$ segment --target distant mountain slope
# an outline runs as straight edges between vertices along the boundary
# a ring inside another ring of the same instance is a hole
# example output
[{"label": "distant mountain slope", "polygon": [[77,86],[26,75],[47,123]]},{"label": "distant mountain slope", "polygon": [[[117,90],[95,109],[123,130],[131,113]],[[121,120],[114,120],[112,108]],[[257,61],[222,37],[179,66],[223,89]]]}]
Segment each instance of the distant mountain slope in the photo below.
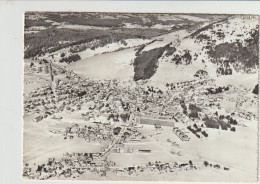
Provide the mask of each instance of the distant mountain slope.
[{"label": "distant mountain slope", "polygon": [[252,72],[252,69],[256,69],[258,67],[259,41],[259,33],[258,16],[245,15],[243,16],[237,16],[231,17],[226,21],[220,24],[219,23],[213,24],[211,28],[203,31],[195,37],[196,41],[204,44],[204,48],[209,57],[210,61],[218,65],[224,69],[231,65],[232,65],[237,72],[244,72],[248,73]]},{"label": "distant mountain slope", "polygon": [[[187,29],[212,21],[205,15],[203,17],[197,17],[192,15],[172,14],[156,14],[124,13],[101,13],[67,12],[25,12],[25,24],[24,29],[25,33],[24,38],[25,42],[24,43],[25,46],[24,57],[27,58],[38,56],[48,53],[52,53],[61,49],[88,43],[99,39],[101,47],[107,44],[119,41],[124,41],[125,39],[144,38],[149,38],[161,35],[176,30]],[[217,15],[214,20],[219,18]]]},{"label": "distant mountain slope", "polygon": [[[151,68],[153,75],[146,75],[151,76],[148,82],[150,84],[165,84],[168,82],[175,82],[195,79],[194,76],[198,70],[203,70],[208,73],[209,77],[215,78],[221,76],[231,75],[238,76],[243,73],[250,74],[258,74],[259,56],[258,57],[259,49],[259,32],[258,17],[249,15],[237,15],[225,18],[221,21],[219,20],[196,31],[191,34],[172,43],[171,46],[176,48],[175,52],[168,54],[165,52],[159,57],[154,58],[157,60],[156,70],[152,69]],[[228,77],[232,80],[233,82],[233,77]],[[248,75],[244,76],[248,78]]]},{"label": "distant mountain slope", "polygon": [[138,29],[130,29],[124,30],[126,29],[116,30],[97,30],[93,29],[87,30],[65,29],[50,28],[33,34],[25,34],[25,39],[24,43],[26,47],[24,55],[25,58],[33,57],[39,55],[45,54],[47,52],[49,53],[54,52],[63,48],[90,42],[95,40],[99,40],[99,44],[96,46],[103,46],[107,44],[120,41],[124,41],[125,39],[138,38],[144,38],[142,39],[149,38],[162,34],[167,32],[165,30],[155,29],[142,30]]},{"label": "distant mountain slope", "polygon": [[[86,61],[73,64],[73,69],[78,70],[83,76],[85,72],[81,68],[80,64],[90,66],[93,71],[104,71],[99,65],[96,59],[91,58],[89,61],[85,59],[91,56],[102,55],[108,52],[115,53],[107,56],[112,57],[110,61],[119,61],[106,63],[110,71],[114,70],[120,74],[114,75],[107,73],[106,76],[112,79],[115,75],[117,79],[130,79],[130,74],[134,81],[144,80],[146,82],[165,84],[171,82],[175,82],[195,79],[194,76],[199,69],[207,72],[209,77],[218,78],[237,75],[242,73],[251,74],[257,74],[258,70],[259,48],[259,29],[258,16],[248,15],[228,15],[176,14],[141,14],[85,13],[47,13],[26,14],[26,21],[25,30],[32,30],[38,26],[37,32],[25,34],[25,58],[37,56],[35,59],[46,58],[52,60],[57,56],[58,61],[62,54],[67,56],[78,54]],[[127,62],[122,62],[123,55],[114,51],[131,48],[125,53],[130,52]],[[101,78],[96,72],[89,72],[93,78]],[[103,57],[97,57],[97,60],[106,59]],[[85,70],[89,68],[81,67]],[[86,20],[92,20],[87,23]]]}]

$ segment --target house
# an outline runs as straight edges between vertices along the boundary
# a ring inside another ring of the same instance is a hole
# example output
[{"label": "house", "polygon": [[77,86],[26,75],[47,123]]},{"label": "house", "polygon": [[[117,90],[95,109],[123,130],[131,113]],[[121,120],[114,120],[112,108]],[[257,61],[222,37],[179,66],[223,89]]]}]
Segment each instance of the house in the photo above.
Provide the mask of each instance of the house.
[{"label": "house", "polygon": [[55,115],[51,118],[54,119],[62,119],[62,117],[60,116],[55,116]]},{"label": "house", "polygon": [[38,122],[42,120],[43,118],[43,116],[37,116],[36,118],[35,116],[34,122]]},{"label": "house", "polygon": [[111,152],[116,153],[120,153],[120,148],[115,148],[111,149]]},{"label": "house", "polygon": [[143,153],[151,153],[151,150],[147,149],[139,149],[138,152]]}]

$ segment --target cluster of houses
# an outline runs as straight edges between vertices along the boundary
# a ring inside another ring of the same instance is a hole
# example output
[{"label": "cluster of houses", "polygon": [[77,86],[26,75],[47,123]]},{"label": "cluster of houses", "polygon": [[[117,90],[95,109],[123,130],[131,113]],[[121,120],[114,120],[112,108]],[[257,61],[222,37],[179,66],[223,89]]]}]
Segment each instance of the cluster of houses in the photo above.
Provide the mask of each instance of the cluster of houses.
[{"label": "cluster of houses", "polygon": [[[187,124],[191,121],[189,116],[183,110],[179,102],[184,101],[186,105],[193,104],[199,107],[202,111],[198,113],[198,118],[201,119],[206,115],[212,115],[216,110],[222,108],[220,102],[224,100],[232,100],[229,94],[227,98],[225,93],[237,92],[233,89],[217,94],[213,94],[209,96],[207,89],[212,88],[216,88],[216,82],[212,79],[204,79],[181,82],[166,85],[169,89],[165,91],[150,86],[146,87],[142,86],[138,86],[124,85],[120,82],[116,80],[97,80],[83,79],[79,77],[71,71],[67,71],[65,80],[55,79],[55,89],[48,85],[36,90],[30,94],[30,99],[24,102],[24,108],[26,113],[39,113],[35,120],[37,122],[54,114],[60,112],[67,111],[71,112],[78,111],[82,112],[82,105],[88,105],[88,110],[81,113],[81,119],[88,121],[95,121],[104,123],[115,122],[125,123],[126,121],[139,124],[157,124],[161,126],[174,126],[174,122],[182,122]],[[247,99],[234,99],[239,101],[240,105],[248,101]],[[257,116],[250,112],[246,114],[247,118]],[[246,113],[239,113],[241,116]]]},{"label": "cluster of houses", "polygon": [[[40,165],[34,170],[28,165],[24,167],[24,176],[29,178],[46,179],[53,177],[75,177],[81,174],[90,172],[105,176],[109,171],[121,174],[125,174],[130,175],[142,172],[174,172],[176,168],[181,169],[192,169],[197,168],[190,163],[185,164],[155,163],[150,163],[146,165],[124,167],[122,168],[116,166],[115,163],[103,159],[107,153],[129,153],[138,152],[138,154],[150,154],[153,150],[142,148],[136,150],[131,147],[125,146],[124,142],[139,142],[146,138],[139,131],[143,124],[153,125],[156,130],[160,129],[164,126],[168,126],[173,127],[173,132],[183,141],[189,141],[190,137],[176,126],[177,122],[185,124],[191,132],[196,134],[200,132],[204,137],[208,137],[206,130],[207,126],[202,132],[203,118],[207,116],[214,118],[217,110],[223,110],[223,107],[220,105],[222,101],[234,101],[239,105],[255,105],[256,102],[251,101],[244,94],[248,91],[245,89],[238,89],[234,87],[229,87],[229,90],[214,94],[207,94],[207,88],[217,88],[215,80],[205,78],[196,80],[176,83],[167,85],[168,89],[165,92],[151,86],[146,87],[142,85],[134,85],[130,83],[126,85],[116,80],[98,80],[82,79],[71,71],[67,71],[63,79],[55,79],[52,85],[43,86],[30,93],[28,98],[24,102],[24,109],[26,114],[38,114],[35,118],[35,122],[40,122],[45,118],[62,119],[62,112],[77,112],[79,119],[90,123],[85,125],[73,123],[62,130],[50,132],[63,135],[65,141],[76,138],[84,139],[90,142],[104,143],[99,153],[73,154],[64,156],[62,160],[58,161],[51,158],[47,164]],[[246,109],[237,108],[235,111],[239,117],[250,118],[257,118],[257,115],[252,112],[247,112]],[[197,107],[202,110],[198,112],[198,117],[190,118],[188,113],[190,106]],[[192,128],[189,126],[195,122],[202,126]],[[240,94],[235,99],[233,93]],[[226,112],[226,114],[235,115],[231,112]],[[184,107],[186,107],[186,113]]]},{"label": "cluster of houses", "polygon": [[45,55],[37,56],[36,56],[32,59],[41,61],[54,62],[58,62],[63,58],[64,58],[68,57],[72,55],[72,53],[70,53],[68,49],[60,49],[62,50],[57,52],[51,53],[46,52],[46,48],[45,50],[43,48],[44,53],[45,52],[47,53]]},{"label": "cluster of houses", "polygon": [[30,66],[32,67],[30,68],[32,72],[33,71],[34,72],[48,74],[49,72],[49,66],[44,64],[44,65],[35,66],[37,65]]},{"label": "cluster of houses", "polygon": [[104,176],[104,175],[109,168],[110,167],[114,167],[115,163],[111,161],[107,161],[107,159],[105,158],[100,157],[100,153],[64,153],[61,159],[49,158],[47,163],[35,166],[31,166],[27,163],[26,162],[23,171],[23,176],[32,179],[36,179],[45,180],[51,178],[58,178],[62,177],[67,178],[73,178],[77,177],[81,174],[86,173],[94,173],[100,176]]},{"label": "cluster of houses", "polygon": [[179,164],[176,162],[167,162],[155,161],[153,162],[149,162],[145,165],[132,166],[121,168],[116,168],[113,172],[117,173],[115,174],[126,175],[138,175],[145,172],[148,173],[159,173],[157,174],[172,173],[177,172],[181,170],[187,170],[196,169],[198,168],[194,165],[193,165],[192,161],[190,161],[187,163],[183,163]]},{"label": "cluster of houses", "polygon": [[112,141],[113,135],[113,131],[112,126],[106,125],[101,124],[96,126],[90,126],[84,125],[72,124],[71,126],[67,126],[64,131],[60,131],[63,132],[64,139],[68,139],[79,138],[85,139],[86,141],[93,142],[97,142],[101,143],[103,141]]},{"label": "cluster of houses", "polygon": [[[121,175],[136,175],[144,172],[153,173],[158,173],[160,174],[173,172],[177,172],[181,170],[185,170],[198,169],[190,160],[188,163],[183,163],[179,164],[176,162],[163,162],[159,161],[149,162],[147,164],[143,165],[122,166],[117,166],[116,163],[108,160],[107,157],[102,158],[99,153],[64,153],[61,159],[49,158],[47,163],[39,165],[30,165],[26,162],[23,169],[23,176],[27,178],[32,179],[46,180],[51,178],[53,179],[62,177],[67,178],[74,178],[78,177],[83,174],[86,175],[90,174],[94,174],[101,178],[113,173]],[[149,152],[149,150],[138,150],[141,152]]]},{"label": "cluster of houses", "polygon": [[[123,143],[127,141],[134,142],[139,142],[143,139],[145,139],[145,138],[137,129],[141,127],[138,127],[134,124],[128,124],[122,125],[124,124],[118,125],[108,123],[94,122],[87,125],[77,124],[72,124],[68,126],[63,129],[56,131],[49,131],[55,134],[62,134],[65,140],[75,139],[76,138],[83,139],[88,142],[92,142],[103,143],[105,144],[109,142],[112,144],[112,143],[115,139],[115,138],[119,137],[119,144],[115,144],[115,148],[123,148],[124,144]],[[124,129],[120,138],[119,135],[115,133],[115,129],[119,129]],[[106,147],[104,145],[103,151],[101,152],[105,152]]]}]

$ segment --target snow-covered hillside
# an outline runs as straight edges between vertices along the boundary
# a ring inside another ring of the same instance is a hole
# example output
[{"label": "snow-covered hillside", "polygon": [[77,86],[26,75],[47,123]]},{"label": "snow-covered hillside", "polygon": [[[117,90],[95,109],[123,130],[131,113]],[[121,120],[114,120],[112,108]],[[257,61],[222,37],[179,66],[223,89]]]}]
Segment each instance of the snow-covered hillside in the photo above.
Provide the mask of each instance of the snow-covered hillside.
[{"label": "snow-covered hillside", "polygon": [[[92,48],[93,46],[97,45],[96,40],[86,44],[81,44],[75,48],[80,49],[85,46],[85,50],[76,53],[80,56],[81,60],[68,67],[73,69],[78,73],[85,76],[96,78],[113,78],[127,80],[131,78],[135,80],[143,80],[149,85],[153,85],[163,87],[167,83],[173,83],[196,79],[195,73],[200,70],[206,72],[208,77],[216,79],[220,85],[224,81],[230,81],[231,85],[238,76],[243,76],[245,72],[245,78],[250,78],[250,73],[254,74],[252,78],[256,77],[258,73],[257,67],[248,66],[244,66],[245,63],[255,63],[255,57],[248,57],[248,61],[246,59],[249,51],[255,52],[254,50],[259,48],[255,44],[255,38],[258,33],[254,33],[258,30],[258,20],[256,16],[238,15],[240,16],[231,16],[222,20],[218,20],[214,23],[207,22],[202,18],[194,17],[194,21],[203,21],[205,22],[191,32],[186,29],[178,30],[149,39],[126,39],[122,42],[114,42]],[[53,59],[59,60],[61,57],[60,53],[64,52],[66,57],[72,54],[70,48],[66,48],[53,53]],[[250,84],[244,80],[240,80],[235,82],[237,86],[242,85],[251,88],[254,84]],[[244,50],[245,56],[240,56],[238,61],[231,58],[242,50]],[[225,57],[221,56],[223,46],[225,52],[230,53],[231,57],[225,55]],[[192,18],[188,16],[174,17],[178,20]],[[164,51],[162,55],[155,53],[162,48],[159,52]],[[135,66],[135,60],[138,60],[139,65]],[[125,51],[115,52],[123,49],[127,49]],[[145,73],[149,73],[149,75],[142,77]],[[146,63],[144,67],[140,62]],[[155,59],[150,57],[160,57]],[[141,71],[138,67],[142,67]],[[149,64],[149,61],[154,62]],[[139,71],[137,76],[136,71]],[[96,76],[97,72],[100,75]],[[132,49],[136,47],[139,49]]]},{"label": "snow-covered hillside", "polygon": [[[218,83],[220,84],[224,81],[231,84],[242,85],[251,89],[256,84],[248,83],[248,79],[252,81],[257,81],[257,76],[258,72],[253,72],[253,75],[245,74],[241,71],[237,71],[232,64],[228,64],[230,69],[233,73],[233,75],[223,75],[216,72],[218,68],[222,66],[224,67],[223,60],[228,58],[222,58],[217,62],[212,62],[212,58],[209,54],[209,49],[214,49],[215,46],[221,44],[239,42],[245,48],[248,44],[247,40],[252,39],[251,33],[258,29],[258,19],[254,16],[238,16],[234,17],[230,17],[228,20],[214,24],[207,29],[201,32],[196,37],[189,36],[178,40],[172,35],[175,40],[171,46],[176,48],[176,50],[171,56],[165,52],[159,60],[157,71],[151,78],[148,83],[148,85],[157,85],[163,86],[167,83],[173,83],[182,81],[195,79],[194,75],[199,69],[208,72],[209,76],[217,79]],[[236,80],[238,76],[246,80]],[[152,45],[159,45],[164,43],[155,43]],[[230,54],[234,51],[230,50]],[[183,57],[188,55],[190,57]],[[204,37],[200,35],[205,35]]]}]

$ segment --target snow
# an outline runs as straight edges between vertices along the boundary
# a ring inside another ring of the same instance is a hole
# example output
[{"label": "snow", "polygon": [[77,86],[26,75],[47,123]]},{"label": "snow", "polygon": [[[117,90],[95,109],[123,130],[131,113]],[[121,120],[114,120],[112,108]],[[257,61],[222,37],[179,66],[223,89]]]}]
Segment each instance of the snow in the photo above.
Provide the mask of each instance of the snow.
[{"label": "snow", "polygon": [[26,30],[33,31],[37,30],[38,31],[47,29],[47,27],[41,26],[33,26],[29,28]]},{"label": "snow", "polygon": [[194,75],[197,71],[198,70],[204,67],[204,65],[200,62],[194,62],[194,64],[192,65],[176,65],[172,63],[166,62],[161,61],[160,63],[159,61],[159,66],[155,74],[152,76],[147,85],[150,85],[162,88],[163,87],[165,87],[165,84],[168,83],[173,83],[186,81],[195,80]]},{"label": "snow", "polygon": [[57,22],[50,20],[46,19],[45,22],[50,23],[54,26],[58,26],[62,24],[62,23]]},{"label": "snow", "polygon": [[[207,129],[208,133],[211,138],[206,141],[198,140],[193,140],[193,145],[191,142],[185,146],[184,150],[192,154],[196,155],[197,151],[199,153],[203,160],[207,160],[207,161],[220,164],[230,168],[236,173],[232,174],[233,178],[227,179],[230,181],[234,181],[234,176],[238,177],[239,175],[243,176],[240,181],[256,181],[257,171],[255,168],[257,168],[257,163],[255,162],[257,155],[257,122],[253,121],[248,121],[247,128],[241,127],[236,127],[236,133],[231,133],[227,131],[221,131],[217,129]],[[211,151],[216,150],[218,151]]]},{"label": "snow", "polygon": [[198,22],[201,21],[209,21],[209,19],[203,18],[198,17],[190,15],[181,15],[177,17],[187,19],[189,20]]},{"label": "snow", "polygon": [[[111,43],[101,47],[97,47],[94,51],[89,48],[83,51],[76,53],[77,54],[82,58],[80,59],[85,59],[93,56],[116,51],[119,49],[123,49],[132,48],[142,44],[150,42],[152,40],[146,39],[128,39],[124,40],[126,43],[126,45],[120,42],[117,42]],[[63,48],[57,51],[51,53],[47,53],[43,56],[38,57],[38,59],[43,59],[50,60],[56,62],[60,60],[61,59],[60,54],[61,53],[65,53],[65,56],[73,55],[72,54],[69,47],[65,48]],[[95,40],[89,43],[90,44],[97,42],[97,40]],[[52,54],[53,56],[55,58],[52,58]],[[65,41],[63,42],[68,42],[66,41]],[[60,65],[62,65],[61,62]]]},{"label": "snow", "polygon": [[[244,39],[245,40],[251,37],[250,36],[249,32],[253,29],[255,29],[258,24],[258,19],[254,18],[250,19],[246,16],[240,16],[242,17],[237,17],[231,18],[226,22],[219,24],[215,24],[212,29],[209,29],[202,32],[200,33],[210,36],[212,40],[216,40],[216,44],[219,44],[227,42],[229,43],[236,42],[237,39],[241,40],[244,47],[245,45]],[[218,32],[219,29],[221,29],[225,35],[224,39],[219,39],[216,34],[213,34],[210,32],[215,31],[213,32]]]},{"label": "snow", "polygon": [[88,30],[92,29],[107,30],[111,28],[104,27],[92,26],[82,25],[78,25],[74,24],[76,25],[67,24],[63,24],[59,26],[56,27],[59,29],[63,28],[70,29],[75,29]]},{"label": "snow", "polygon": [[133,28],[144,29],[149,27],[146,26],[142,26],[137,24],[125,23],[124,24],[125,26],[123,27],[128,28]]},{"label": "snow", "polygon": [[38,31],[24,31],[25,34],[36,33],[40,32]]},{"label": "snow", "polygon": [[175,21],[182,20],[177,16],[179,15],[172,15],[168,14],[170,15],[158,15],[158,20],[164,21],[171,20]]},{"label": "snow", "polygon": [[174,31],[174,32],[163,35],[156,37],[154,38],[161,41],[156,41],[151,44],[147,45],[142,51],[143,53],[143,51],[147,51],[151,50],[155,48],[162,47],[172,42],[173,44],[178,40],[182,39],[189,34],[188,32],[184,30],[179,30],[181,31]]},{"label": "snow", "polygon": [[[127,39],[124,41],[128,44],[126,45],[125,45],[120,42],[115,42],[110,44],[104,45],[106,46],[96,48],[95,50],[87,49],[84,51],[78,53],[81,58],[82,59],[83,59],[96,55],[103,54],[101,53],[113,52],[119,49],[120,48],[130,48],[135,47],[144,43],[147,43],[151,40],[147,39]],[[93,42],[95,42],[94,40]]]},{"label": "snow", "polygon": [[153,43],[146,46],[142,51],[142,52],[151,50],[156,48],[163,47],[168,44],[170,43],[168,42],[157,41],[153,42]]},{"label": "snow", "polygon": [[123,24],[125,25],[124,28],[129,28],[144,29],[152,29],[150,28],[156,29],[160,29],[171,30],[172,26],[172,25],[155,24],[154,25],[150,27],[142,25],[137,24],[125,23]]},{"label": "snow", "polygon": [[[237,73],[233,67],[231,66],[234,75],[219,76],[219,78],[216,74],[216,70],[218,66],[210,61],[209,57],[205,49],[203,51],[202,47],[207,45],[203,42],[201,43],[195,42],[195,39],[188,37],[186,37],[189,33],[180,31],[159,37],[164,41],[157,41],[145,47],[143,51],[149,50],[166,45],[168,43],[172,42],[176,49],[172,56],[165,57],[167,56],[163,55],[160,59],[159,65],[157,70],[148,83],[157,86],[164,86],[166,83],[177,82],[194,79],[193,76],[197,70],[201,69],[207,71],[210,77],[216,79],[217,85],[222,86],[233,85],[238,87],[242,86],[249,89],[253,89],[256,84],[258,80],[258,72],[254,74],[245,74]],[[213,39],[218,39],[216,44],[227,42],[232,42],[238,38],[236,34],[242,34],[243,36],[239,38],[243,41],[248,38],[249,38],[249,34],[247,34],[251,29],[255,28],[258,23],[257,19],[245,17],[236,17],[228,20],[228,23],[223,23],[218,26],[214,26],[213,30],[216,31],[221,27],[221,30],[224,30],[225,35],[230,35],[221,40],[216,38],[216,35],[212,34],[211,29],[201,32],[204,34],[213,35]],[[185,50],[189,50],[192,57],[192,64],[188,65],[183,64],[178,66],[177,67],[174,63],[170,63],[175,55],[183,55]],[[198,55],[196,61],[194,54]],[[184,35],[180,38],[177,34]],[[231,33],[234,29],[235,31],[232,36]]]},{"label": "snow", "polygon": [[255,86],[258,82],[258,73],[254,74],[247,74],[235,73],[237,74],[229,75],[223,75],[216,78],[216,84],[220,86],[224,86],[231,85],[238,87],[242,86],[248,89],[252,89],[253,90]]},{"label": "snow", "polygon": [[[23,134],[24,138],[23,158],[23,162],[36,163],[39,165],[45,163],[50,158],[55,157],[58,159],[62,157],[63,153],[70,152],[98,152],[101,148],[101,144],[91,143],[87,143],[83,140],[79,139],[75,139],[68,141],[64,141],[63,136],[57,136],[49,132],[49,129],[59,127],[59,121],[55,120],[49,118],[45,119],[38,123],[33,122],[33,118],[35,115],[24,117],[24,122],[27,122],[24,125],[24,130]],[[70,123],[64,123],[68,125]],[[63,125],[63,127],[67,125]]]},{"label": "snow", "polygon": [[78,61],[67,66],[68,68],[73,70],[73,71],[81,76],[86,77],[88,77],[94,79],[113,79],[128,80],[133,78],[134,74],[134,70],[133,65],[129,64],[134,60],[135,56],[135,49],[133,48],[129,48],[131,49],[127,49],[120,51],[113,52],[91,57]]}]

